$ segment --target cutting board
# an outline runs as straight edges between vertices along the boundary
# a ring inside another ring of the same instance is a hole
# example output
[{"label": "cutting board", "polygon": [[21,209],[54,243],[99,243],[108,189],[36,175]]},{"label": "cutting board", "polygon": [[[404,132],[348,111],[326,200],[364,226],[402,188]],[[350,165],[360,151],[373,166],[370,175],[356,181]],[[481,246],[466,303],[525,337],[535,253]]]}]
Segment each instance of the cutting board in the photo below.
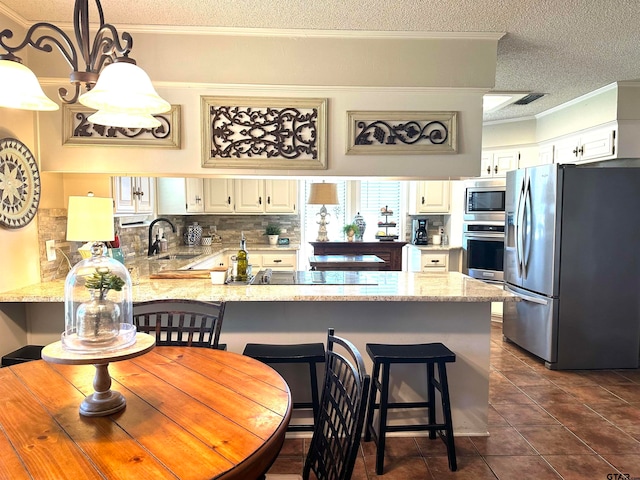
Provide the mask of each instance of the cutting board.
[{"label": "cutting board", "polygon": [[163,270],[149,275],[150,280],[151,279],[210,279],[210,271],[216,271],[216,269],[208,270],[210,269],[194,269],[192,270]]}]

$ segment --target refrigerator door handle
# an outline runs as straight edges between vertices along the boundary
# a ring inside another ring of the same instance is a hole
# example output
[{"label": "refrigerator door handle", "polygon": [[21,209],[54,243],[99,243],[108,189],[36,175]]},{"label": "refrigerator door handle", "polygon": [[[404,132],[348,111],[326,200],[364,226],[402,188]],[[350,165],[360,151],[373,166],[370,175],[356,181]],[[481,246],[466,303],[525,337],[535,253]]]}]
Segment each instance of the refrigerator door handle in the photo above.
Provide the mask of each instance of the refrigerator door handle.
[{"label": "refrigerator door handle", "polygon": [[515,244],[516,252],[516,259],[518,275],[521,279],[523,276],[523,268],[524,268],[522,255],[524,246],[523,245],[523,238],[524,207],[523,203],[524,199],[524,181],[523,179],[518,192],[518,198],[516,208],[516,246]]},{"label": "refrigerator door handle", "polygon": [[534,297],[517,292],[511,289],[506,285],[505,284],[504,288],[506,291],[522,299],[522,300],[542,305],[548,305],[548,301],[540,298]]},{"label": "refrigerator door handle", "polygon": [[527,178],[523,198],[524,196],[523,219],[523,227],[526,222],[526,228],[522,228],[522,262],[523,278],[527,278],[531,245],[531,238],[532,206],[530,178]]}]

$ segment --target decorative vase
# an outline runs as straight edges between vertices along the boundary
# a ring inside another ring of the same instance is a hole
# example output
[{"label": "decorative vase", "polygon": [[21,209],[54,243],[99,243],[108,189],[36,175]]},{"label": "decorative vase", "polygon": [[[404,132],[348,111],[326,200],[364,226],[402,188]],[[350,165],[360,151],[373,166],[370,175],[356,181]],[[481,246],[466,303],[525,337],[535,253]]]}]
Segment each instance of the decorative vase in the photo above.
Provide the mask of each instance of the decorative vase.
[{"label": "decorative vase", "polygon": [[268,235],[268,239],[270,247],[271,246],[277,246],[278,242],[279,235]]},{"label": "decorative vase", "polygon": [[366,223],[363,216],[358,212],[354,218],[353,223],[354,224],[359,227],[358,228],[358,232],[354,238],[358,241],[362,241],[366,226]]},{"label": "decorative vase", "polygon": [[117,303],[101,297],[100,292],[101,291],[90,289],[91,300],[83,303],[79,305],[76,315],[77,319],[77,335],[80,341],[93,344],[97,344],[111,342],[118,336],[120,329],[120,308]]},{"label": "decorative vase", "polygon": [[200,245],[203,231],[201,226],[197,222],[193,222],[193,224],[188,226],[184,234],[184,241],[185,245],[189,246]]},{"label": "decorative vase", "polygon": [[347,241],[349,242],[353,242],[356,235],[354,230],[349,230],[347,233]]}]

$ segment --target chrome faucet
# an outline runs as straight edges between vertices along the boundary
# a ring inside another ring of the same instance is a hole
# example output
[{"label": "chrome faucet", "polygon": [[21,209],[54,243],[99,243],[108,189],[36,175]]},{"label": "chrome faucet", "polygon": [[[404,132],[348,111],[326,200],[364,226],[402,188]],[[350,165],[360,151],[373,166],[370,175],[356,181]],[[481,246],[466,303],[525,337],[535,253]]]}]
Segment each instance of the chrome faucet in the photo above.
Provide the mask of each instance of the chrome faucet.
[{"label": "chrome faucet", "polygon": [[159,246],[158,241],[152,243],[152,236],[153,228],[155,224],[161,221],[168,223],[171,227],[173,232],[175,233],[176,229],[173,223],[165,217],[160,217],[155,219],[151,222],[149,226],[148,237],[148,256],[152,256],[155,254],[159,253]]}]

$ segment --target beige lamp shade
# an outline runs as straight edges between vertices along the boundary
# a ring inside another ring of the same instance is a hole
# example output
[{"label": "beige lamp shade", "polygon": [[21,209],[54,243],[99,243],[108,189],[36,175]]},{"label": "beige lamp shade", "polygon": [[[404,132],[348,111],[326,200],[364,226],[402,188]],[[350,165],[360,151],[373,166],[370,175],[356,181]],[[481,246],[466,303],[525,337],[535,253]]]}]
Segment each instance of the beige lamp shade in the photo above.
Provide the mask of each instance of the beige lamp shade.
[{"label": "beige lamp shade", "polygon": [[314,205],[335,205],[339,204],[337,189],[337,184],[333,183],[314,183],[310,185],[310,191],[307,204]]},{"label": "beige lamp shade", "polygon": [[88,196],[70,196],[68,204],[67,221],[67,241],[93,242],[98,241],[110,241],[115,238],[114,227],[113,202],[112,198]]},{"label": "beige lamp shade", "polygon": [[0,106],[4,107],[29,110],[48,111],[59,110],[59,105],[48,98],[44,93],[35,75],[28,67],[14,60],[0,60],[0,77],[2,80],[2,88],[0,91]]}]

